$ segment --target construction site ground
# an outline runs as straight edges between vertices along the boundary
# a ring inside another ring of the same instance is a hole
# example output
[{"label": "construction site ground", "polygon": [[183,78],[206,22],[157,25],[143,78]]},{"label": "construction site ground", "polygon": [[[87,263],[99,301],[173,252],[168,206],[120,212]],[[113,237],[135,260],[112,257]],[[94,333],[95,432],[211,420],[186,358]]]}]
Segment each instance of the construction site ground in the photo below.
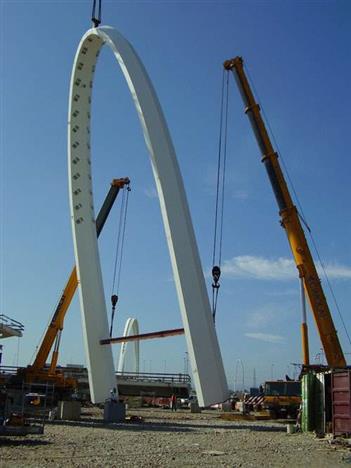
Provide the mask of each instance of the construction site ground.
[{"label": "construction site ground", "polygon": [[95,408],[87,408],[82,411],[81,421],[55,421],[46,425],[44,435],[22,437],[0,438],[0,467],[74,466],[125,467],[184,467],[197,466],[256,467],[260,466],[279,467],[324,467],[349,466],[351,462],[351,451],[347,446],[328,442],[326,438],[320,439],[311,434],[287,434],[285,424],[272,421],[226,421],[219,418],[220,411],[204,411],[200,414],[192,414],[186,410],[180,410],[174,413],[167,409],[134,409],[127,412],[128,416],[140,416],[143,420],[109,425],[102,423],[102,410]]}]

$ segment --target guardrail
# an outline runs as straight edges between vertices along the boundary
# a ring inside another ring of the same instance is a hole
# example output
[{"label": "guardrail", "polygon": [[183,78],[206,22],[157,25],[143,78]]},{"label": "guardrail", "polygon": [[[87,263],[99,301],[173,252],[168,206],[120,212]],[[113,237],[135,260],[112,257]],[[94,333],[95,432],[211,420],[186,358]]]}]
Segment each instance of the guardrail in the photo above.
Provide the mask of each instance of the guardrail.
[{"label": "guardrail", "polygon": [[178,383],[191,384],[191,379],[188,374],[177,373],[179,374],[173,373],[172,374],[166,373],[143,373],[121,372],[116,372],[116,377],[121,377],[125,380],[140,381],[140,382],[145,381],[151,381],[167,383]]},{"label": "guardrail", "polygon": [[[138,382],[153,382],[177,384],[184,384],[191,385],[191,378],[188,374],[176,373],[146,373],[120,372],[116,372],[116,376],[123,378],[123,380]],[[58,366],[56,370],[60,370],[66,377],[71,377],[77,379],[77,380],[87,378],[87,369],[85,368],[64,367]],[[20,367],[12,366],[0,366],[0,374],[9,374],[14,375]]]},{"label": "guardrail", "polygon": [[19,332],[23,332],[24,330],[24,325],[18,321],[11,318],[3,314],[0,314],[0,328],[2,324],[3,325],[7,326]]},{"label": "guardrail", "polygon": [[17,373],[17,369],[20,367],[12,366],[8,366],[2,365],[4,366],[0,366],[0,374],[8,374],[13,375]]}]

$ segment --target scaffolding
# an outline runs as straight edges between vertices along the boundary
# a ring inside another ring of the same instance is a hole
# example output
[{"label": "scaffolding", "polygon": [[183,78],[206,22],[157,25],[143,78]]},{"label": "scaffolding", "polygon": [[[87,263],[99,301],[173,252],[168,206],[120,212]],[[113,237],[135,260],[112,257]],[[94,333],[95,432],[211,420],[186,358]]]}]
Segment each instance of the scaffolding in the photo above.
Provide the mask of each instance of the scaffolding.
[{"label": "scaffolding", "polygon": [[35,384],[35,388],[30,384],[23,383],[20,388],[9,390],[5,385],[0,388],[0,436],[24,436],[30,434],[43,434],[45,422],[48,418],[53,407],[54,395],[54,386],[48,383],[44,384]]},{"label": "scaffolding", "polygon": [[24,326],[23,324],[3,314],[0,314],[0,339],[11,337],[21,337],[23,336]]}]

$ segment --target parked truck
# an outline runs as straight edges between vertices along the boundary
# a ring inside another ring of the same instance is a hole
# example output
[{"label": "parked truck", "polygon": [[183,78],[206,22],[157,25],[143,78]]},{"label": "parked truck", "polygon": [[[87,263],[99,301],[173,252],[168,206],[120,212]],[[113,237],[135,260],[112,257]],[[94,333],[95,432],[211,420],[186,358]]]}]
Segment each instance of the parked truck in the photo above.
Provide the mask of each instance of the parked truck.
[{"label": "parked truck", "polygon": [[244,409],[248,412],[264,412],[272,418],[296,418],[302,401],[301,394],[301,381],[289,380],[285,381],[281,380],[273,380],[271,381],[266,381],[261,389],[262,391],[254,395],[247,395],[244,400]]}]

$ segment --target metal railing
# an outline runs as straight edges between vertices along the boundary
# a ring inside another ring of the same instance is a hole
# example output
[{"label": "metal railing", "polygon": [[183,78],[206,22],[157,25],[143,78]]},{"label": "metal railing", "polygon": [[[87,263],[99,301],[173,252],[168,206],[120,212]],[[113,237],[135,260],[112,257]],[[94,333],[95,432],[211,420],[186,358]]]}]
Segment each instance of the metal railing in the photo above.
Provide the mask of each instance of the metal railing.
[{"label": "metal railing", "polygon": [[17,373],[17,369],[20,367],[14,366],[7,366],[4,365],[0,366],[0,374],[16,375],[15,374]]},{"label": "metal railing", "polygon": [[[116,372],[116,376],[126,381],[143,382],[153,382],[175,384],[184,384],[191,385],[191,378],[188,374],[176,373],[150,373]],[[60,370],[66,377],[71,377],[77,380],[83,379],[87,379],[87,368],[64,367],[58,366],[56,370]],[[0,366],[0,374],[5,374],[12,375],[16,374],[19,367],[13,366]]]},{"label": "metal railing", "polygon": [[24,325],[18,321],[11,318],[3,314],[0,314],[0,328],[3,324],[4,325],[13,329],[19,332],[23,332],[24,330]]},{"label": "metal railing", "polygon": [[190,384],[192,380],[188,374],[176,373],[144,373],[122,372],[116,372],[116,376],[124,379],[122,380],[127,380],[144,382],[147,381],[167,383]]}]

